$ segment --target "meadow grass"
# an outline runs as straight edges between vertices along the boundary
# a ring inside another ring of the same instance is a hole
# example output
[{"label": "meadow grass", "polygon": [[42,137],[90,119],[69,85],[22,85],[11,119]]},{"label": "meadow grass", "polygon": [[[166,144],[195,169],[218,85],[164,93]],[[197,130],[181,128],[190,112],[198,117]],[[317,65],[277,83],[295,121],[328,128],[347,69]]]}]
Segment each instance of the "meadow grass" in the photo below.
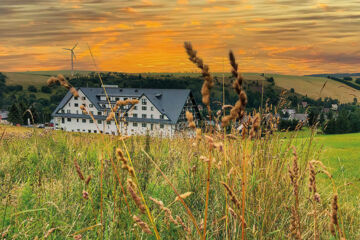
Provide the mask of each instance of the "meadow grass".
[{"label": "meadow grass", "polygon": [[[265,115],[254,112],[248,115],[245,111],[247,96],[242,87],[243,78],[239,72],[234,55],[230,52],[229,56],[234,81],[233,86],[239,98],[235,105],[230,107],[230,113],[220,118],[218,114],[209,114],[209,120],[221,121],[223,128],[218,131],[210,125],[203,129],[198,128],[191,113],[187,112],[189,131],[193,131],[195,136],[191,138],[186,130],[171,138],[143,136],[116,136],[62,132],[34,129],[27,133],[2,131],[0,146],[1,211],[1,237],[17,239],[184,239],[316,239],[356,239],[360,238],[358,202],[356,198],[350,198],[346,176],[338,173],[324,164],[324,150],[314,128],[302,135],[299,131],[288,133],[276,133],[277,118],[272,116],[271,111],[281,109],[283,101],[276,107],[265,105]],[[190,42],[184,44],[190,60],[201,70],[204,81],[201,91],[203,103],[211,113],[210,93],[214,80],[207,66],[192,47]],[[77,91],[61,76],[49,78],[48,83],[58,82],[78,97]],[[241,135],[229,123],[238,119],[244,123]],[[108,118],[113,119],[118,126],[118,119],[114,116],[121,101],[112,108]],[[84,114],[89,114],[83,104],[81,108]],[[95,60],[89,48],[95,67]],[[103,84],[100,74],[98,79]]]},{"label": "meadow grass", "polygon": [[[7,239],[33,239],[37,238],[60,239],[73,238],[81,235],[82,239],[155,239],[155,234],[146,234],[139,226],[134,226],[133,215],[136,215],[152,229],[151,224],[145,215],[141,213],[127,190],[125,195],[129,205],[128,209],[118,180],[126,187],[126,180],[130,176],[117,164],[115,149],[123,145],[118,137],[34,129],[21,128],[7,127],[8,132],[19,136],[4,137],[0,144],[0,171],[1,189],[0,226]],[[307,164],[310,159],[322,160],[332,175],[338,187],[340,222],[347,239],[358,239],[360,235],[358,227],[359,223],[358,199],[353,196],[357,191],[350,190],[351,186],[341,187],[344,183],[352,182],[356,186],[356,159],[351,163],[356,141],[360,141],[360,134],[337,136],[299,137],[289,134],[287,138],[277,134],[250,142],[241,138],[224,140],[218,139],[213,141],[223,142],[223,151],[212,149],[213,158],[211,171],[207,231],[207,239],[241,239],[242,213],[232,201],[221,182],[226,182],[238,200],[242,202],[242,167],[241,162],[244,152],[247,159],[247,182],[244,214],[246,239],[285,239],[290,237],[291,207],[293,203],[292,189],[288,172],[293,160],[292,146],[296,146],[299,164],[299,210],[302,239],[314,239],[312,203],[308,190],[308,173]],[[179,200],[175,202],[177,195],[161,174],[165,174],[178,193],[193,193],[183,200],[191,211],[201,232],[204,228],[203,224],[206,190],[206,179],[208,166],[206,161],[209,151],[209,145],[205,137],[195,144],[199,140],[180,137],[173,139],[134,136],[125,140],[138,180],[138,187],[141,191],[152,215],[161,239],[197,239],[201,237],[185,209]],[[317,205],[317,230],[321,239],[332,239],[329,229],[331,205],[333,193],[330,180],[323,174],[318,173],[318,191],[322,199]],[[150,197],[161,201],[171,212],[172,219],[181,218],[183,224],[172,222],[168,214],[151,201]],[[93,176],[88,185],[79,178],[74,162],[75,158],[84,177]],[[351,137],[352,142],[338,143],[338,139]],[[115,174],[111,159],[115,162],[119,178]],[[154,163],[163,171],[158,171]],[[344,149],[340,156],[339,148]],[[22,129],[27,134],[21,134]],[[84,197],[84,190],[88,195]]]}]

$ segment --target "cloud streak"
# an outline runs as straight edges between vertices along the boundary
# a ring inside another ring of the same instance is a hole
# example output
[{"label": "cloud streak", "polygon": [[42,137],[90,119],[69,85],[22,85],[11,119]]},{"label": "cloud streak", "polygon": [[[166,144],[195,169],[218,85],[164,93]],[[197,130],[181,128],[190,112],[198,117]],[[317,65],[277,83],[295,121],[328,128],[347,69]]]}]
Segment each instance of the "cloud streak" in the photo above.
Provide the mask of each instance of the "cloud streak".
[{"label": "cloud streak", "polygon": [[154,72],[195,71],[194,67],[189,63],[182,47],[184,41],[192,41],[213,71],[222,71],[222,60],[230,48],[239,53],[241,71],[276,72],[288,74],[303,74],[338,71],[347,72],[354,71],[360,67],[360,14],[360,7],[355,0],[331,2],[321,2],[309,0],[298,2],[287,0],[258,0],[254,1],[238,0],[179,0],[173,1],[159,0],[2,0],[0,7],[0,71],[16,71],[69,68],[68,54],[61,49],[79,42],[77,50],[79,58],[75,64],[77,69],[92,69],[87,49],[87,44],[91,45],[97,61],[102,70],[133,72]]}]

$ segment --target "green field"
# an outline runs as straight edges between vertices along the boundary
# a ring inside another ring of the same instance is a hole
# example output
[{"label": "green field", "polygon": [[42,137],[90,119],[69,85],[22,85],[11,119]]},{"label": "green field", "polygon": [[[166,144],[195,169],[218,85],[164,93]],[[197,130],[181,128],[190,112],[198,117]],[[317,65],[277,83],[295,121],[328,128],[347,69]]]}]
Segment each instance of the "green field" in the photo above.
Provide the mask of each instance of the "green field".
[{"label": "green field", "polygon": [[[359,201],[359,152],[360,134],[334,135],[319,135],[312,138],[310,130],[276,134],[262,139],[252,140],[239,138],[222,140],[221,133],[203,134],[198,140],[181,137],[171,139],[134,136],[123,141],[117,137],[94,134],[70,133],[18,127],[0,126],[0,180],[1,184],[0,201],[0,233],[5,231],[7,239],[68,239],[81,235],[82,239],[157,239],[155,229],[159,232],[159,239],[199,239],[204,230],[203,224],[205,211],[207,211],[207,239],[241,239],[242,224],[238,217],[243,215],[246,222],[245,232],[248,239],[287,239],[292,215],[290,209],[294,203],[293,188],[290,181],[289,172],[294,160],[291,145],[296,147],[299,170],[298,190],[299,194],[299,211],[303,239],[314,239],[314,229],[321,239],[335,239],[328,229],[332,198],[336,191],[339,197],[338,217],[342,234],[347,239],[359,239],[360,212],[358,207]],[[308,162],[312,160],[321,160],[325,166],[316,165],[317,190],[321,200],[314,205],[308,186],[309,173]],[[119,147],[125,154],[126,161],[134,170],[136,176],[121,167],[121,157],[113,151]],[[149,212],[142,213],[128,186],[129,178],[134,182],[139,204],[148,206]],[[132,221],[134,214],[148,225],[151,234],[147,234]],[[236,197],[232,200],[221,182],[227,182]],[[209,135],[223,147],[212,149],[209,140]],[[334,189],[330,180],[321,170],[326,170],[332,174],[335,184]],[[166,208],[163,212],[151,198],[161,200]],[[189,193],[182,203],[176,200],[177,194]],[[83,179],[93,176],[88,185],[80,177],[80,172]],[[235,203],[245,201],[244,215],[241,206]],[[181,218],[184,226],[170,218]],[[212,164],[206,163],[205,158],[213,158]],[[314,207],[316,211],[316,227],[314,228]],[[245,193],[242,186],[242,181],[246,182]],[[206,206],[207,192],[210,200]],[[210,180],[208,186],[206,180],[208,175]],[[232,216],[228,207],[234,212]]]},{"label": "green field", "polygon": [[[315,99],[329,97],[339,100],[344,103],[353,101],[354,97],[358,95],[359,91],[351,88],[344,84],[330,79],[319,77],[301,76],[297,76],[274,74],[266,74],[267,78],[273,76],[275,80],[275,83],[278,87],[289,90],[292,88],[299,94]],[[41,86],[46,84],[46,80],[52,75],[63,74],[66,76],[70,76],[70,71],[64,71],[44,71],[30,72],[4,73],[8,76],[7,85],[14,85],[19,84],[24,86],[24,89],[30,85]],[[186,76],[200,76],[200,73],[141,73],[144,76],[158,76],[170,74],[174,75],[175,77]],[[243,73],[245,80],[252,81],[264,81],[264,77],[257,73]],[[224,73],[214,73],[213,75],[221,79]],[[80,71],[79,74],[86,74],[90,71]],[[325,88],[319,93],[325,82],[327,82]],[[230,76],[230,74],[226,72],[225,76]]]}]

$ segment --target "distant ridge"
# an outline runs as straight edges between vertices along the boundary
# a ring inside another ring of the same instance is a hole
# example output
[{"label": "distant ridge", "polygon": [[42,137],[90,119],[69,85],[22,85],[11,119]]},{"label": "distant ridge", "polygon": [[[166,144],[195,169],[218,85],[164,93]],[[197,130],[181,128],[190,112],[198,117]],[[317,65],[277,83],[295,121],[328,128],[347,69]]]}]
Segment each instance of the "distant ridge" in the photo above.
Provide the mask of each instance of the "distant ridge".
[{"label": "distant ridge", "polygon": [[328,76],[341,78],[345,77],[360,76],[360,73],[324,73],[322,74],[318,74],[304,75],[304,76],[321,77],[328,77]]}]

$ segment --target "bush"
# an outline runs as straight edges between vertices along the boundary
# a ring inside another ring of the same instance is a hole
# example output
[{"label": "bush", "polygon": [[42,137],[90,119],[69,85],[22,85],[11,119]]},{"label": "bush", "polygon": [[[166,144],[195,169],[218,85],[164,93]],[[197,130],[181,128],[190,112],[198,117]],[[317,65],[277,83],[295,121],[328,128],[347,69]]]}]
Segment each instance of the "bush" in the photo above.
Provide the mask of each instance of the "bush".
[{"label": "bush", "polygon": [[51,88],[47,86],[42,86],[41,88],[41,92],[46,93],[51,93]]},{"label": "bush", "polygon": [[31,85],[28,87],[28,91],[33,92],[37,92],[37,88],[33,85]]},{"label": "bush", "polygon": [[274,78],[272,77],[267,77],[266,80],[271,83],[274,83]]},{"label": "bush", "polygon": [[289,120],[281,119],[279,123],[279,130],[286,130],[293,131],[295,130],[297,125],[298,125],[299,121],[294,119],[293,120]]},{"label": "bush", "polygon": [[344,80],[348,81],[352,81],[352,77],[347,76],[343,78]]},{"label": "bush", "polygon": [[7,91],[22,91],[23,90],[23,86],[19,85],[10,85],[8,86],[7,87]]}]

